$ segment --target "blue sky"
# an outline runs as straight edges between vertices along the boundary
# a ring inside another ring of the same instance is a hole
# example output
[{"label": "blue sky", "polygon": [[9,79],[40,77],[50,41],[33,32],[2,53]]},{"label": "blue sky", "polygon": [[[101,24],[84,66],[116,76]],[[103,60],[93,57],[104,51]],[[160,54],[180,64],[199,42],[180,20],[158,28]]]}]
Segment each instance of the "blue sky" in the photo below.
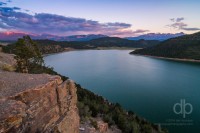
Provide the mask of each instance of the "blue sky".
[{"label": "blue sky", "polygon": [[[0,19],[3,24],[0,25],[0,31],[15,31],[35,33],[45,33],[62,35],[83,34],[106,34],[112,36],[135,36],[140,34],[151,33],[173,33],[182,32],[190,34],[191,33],[198,32],[200,27],[200,14],[199,16],[200,8],[200,0],[55,0],[41,0],[36,2],[36,0],[13,0],[8,2],[8,0],[0,0],[1,3],[3,2],[7,4],[1,4],[0,5]],[[6,7],[12,8],[15,7],[19,7],[21,10],[15,10],[9,11],[4,8]],[[24,14],[19,15],[15,12],[20,12]],[[43,20],[47,22],[45,24],[41,24]],[[60,19],[60,23],[56,21]],[[27,21],[28,18],[32,21]],[[49,26],[52,30],[48,29]],[[35,16],[36,13],[39,16]],[[70,20],[71,17],[73,21]],[[28,14],[29,16],[25,15]]]}]

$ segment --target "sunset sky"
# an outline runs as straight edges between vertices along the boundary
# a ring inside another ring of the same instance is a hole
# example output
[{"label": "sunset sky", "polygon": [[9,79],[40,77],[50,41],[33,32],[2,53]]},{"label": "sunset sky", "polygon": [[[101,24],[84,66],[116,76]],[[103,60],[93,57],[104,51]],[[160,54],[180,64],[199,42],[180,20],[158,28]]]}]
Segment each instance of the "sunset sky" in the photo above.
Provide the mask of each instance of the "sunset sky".
[{"label": "sunset sky", "polygon": [[66,35],[89,34],[103,34],[113,36],[126,37],[131,36],[135,36],[148,33],[174,33],[183,32],[188,34],[200,31],[200,0],[0,0],[0,32],[10,31],[21,32],[36,34],[41,34]]}]

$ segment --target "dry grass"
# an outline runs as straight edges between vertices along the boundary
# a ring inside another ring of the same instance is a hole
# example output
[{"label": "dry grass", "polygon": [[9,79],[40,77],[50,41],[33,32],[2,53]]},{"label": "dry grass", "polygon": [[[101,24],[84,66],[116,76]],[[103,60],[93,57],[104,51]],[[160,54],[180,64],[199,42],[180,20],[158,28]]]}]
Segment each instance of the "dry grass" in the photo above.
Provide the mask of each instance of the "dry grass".
[{"label": "dry grass", "polygon": [[0,64],[0,69],[2,69],[2,70],[11,72],[16,70],[17,69],[13,66],[8,64],[2,64],[1,66]]}]

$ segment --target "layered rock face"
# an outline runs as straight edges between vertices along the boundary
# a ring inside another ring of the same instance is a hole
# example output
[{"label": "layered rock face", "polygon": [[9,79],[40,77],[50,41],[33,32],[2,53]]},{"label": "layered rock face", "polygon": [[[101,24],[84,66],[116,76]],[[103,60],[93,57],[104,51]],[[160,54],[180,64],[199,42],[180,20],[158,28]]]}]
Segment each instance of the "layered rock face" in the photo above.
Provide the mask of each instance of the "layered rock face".
[{"label": "layered rock face", "polygon": [[43,132],[47,133],[51,132],[56,133],[79,133],[79,119],[78,110],[76,105],[77,101],[76,88],[74,83],[70,80],[63,82],[59,76],[53,76],[45,74],[23,74],[19,73],[9,72],[0,71],[0,133],[8,132],[13,133],[30,133]]}]

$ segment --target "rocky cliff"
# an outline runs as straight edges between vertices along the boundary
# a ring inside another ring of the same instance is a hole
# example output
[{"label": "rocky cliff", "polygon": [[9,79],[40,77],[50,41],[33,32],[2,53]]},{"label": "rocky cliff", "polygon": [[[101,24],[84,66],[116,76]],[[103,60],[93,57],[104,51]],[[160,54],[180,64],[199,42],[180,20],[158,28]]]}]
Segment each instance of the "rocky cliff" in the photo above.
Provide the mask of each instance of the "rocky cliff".
[{"label": "rocky cliff", "polygon": [[1,71],[0,69],[0,133],[8,132],[17,133],[23,133],[27,132],[29,133],[42,132],[49,133],[47,132],[60,133],[75,133],[79,132],[79,119],[78,110],[76,105],[77,101],[76,89],[75,85],[72,80],[68,80],[63,82],[59,76],[53,76],[45,74],[26,74]]}]

